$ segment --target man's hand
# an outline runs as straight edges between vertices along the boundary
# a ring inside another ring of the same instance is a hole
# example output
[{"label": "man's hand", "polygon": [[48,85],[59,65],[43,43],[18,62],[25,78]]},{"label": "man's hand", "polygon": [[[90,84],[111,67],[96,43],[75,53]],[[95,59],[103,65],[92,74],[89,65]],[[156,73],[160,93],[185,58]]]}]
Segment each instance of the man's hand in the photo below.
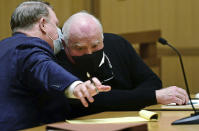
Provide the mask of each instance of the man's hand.
[{"label": "man's hand", "polygon": [[189,99],[188,100],[188,96],[185,90],[181,88],[174,86],[170,86],[172,87],[165,88],[158,90],[156,90],[156,95],[157,103],[159,104],[163,104],[167,105],[165,104],[176,103],[178,105],[180,105],[187,104]]},{"label": "man's hand", "polygon": [[92,96],[94,96],[100,92],[107,92],[111,90],[111,87],[110,86],[102,85],[100,81],[96,78],[92,78],[92,79],[94,83],[90,83],[92,82],[89,80],[83,83],[76,86],[73,92],[75,97],[77,97],[85,107],[88,107],[88,103],[85,98],[87,98],[87,99],[90,103],[94,102],[94,100]]}]

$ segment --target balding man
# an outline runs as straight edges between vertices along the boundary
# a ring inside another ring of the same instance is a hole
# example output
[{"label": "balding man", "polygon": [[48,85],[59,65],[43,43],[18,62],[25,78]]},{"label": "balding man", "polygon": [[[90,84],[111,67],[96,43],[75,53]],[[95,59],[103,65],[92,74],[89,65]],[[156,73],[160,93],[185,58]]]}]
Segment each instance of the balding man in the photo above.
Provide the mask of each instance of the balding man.
[{"label": "balding man", "polygon": [[101,82],[112,87],[112,91],[105,93],[100,93],[94,97],[95,99],[94,103],[91,104],[89,108],[85,109],[81,106],[81,104],[74,100],[71,100],[71,104],[73,108],[73,110],[77,110],[77,116],[88,114],[95,112],[103,111],[118,110],[139,110],[143,107],[159,103],[160,104],[166,104],[174,102],[180,105],[188,103],[188,99],[186,91],[180,88],[174,86],[169,88],[161,89],[162,85],[160,80],[141,59],[136,53],[132,47],[130,43],[121,37],[113,34],[107,33],[103,33],[102,26],[97,18],[85,12],[78,12],[70,17],[65,23],[62,30],[63,32],[65,44],[64,50],[61,51],[57,56],[61,65],[66,69],[77,76],[83,80],[87,80],[86,72],[89,72],[91,76],[97,77]]}]

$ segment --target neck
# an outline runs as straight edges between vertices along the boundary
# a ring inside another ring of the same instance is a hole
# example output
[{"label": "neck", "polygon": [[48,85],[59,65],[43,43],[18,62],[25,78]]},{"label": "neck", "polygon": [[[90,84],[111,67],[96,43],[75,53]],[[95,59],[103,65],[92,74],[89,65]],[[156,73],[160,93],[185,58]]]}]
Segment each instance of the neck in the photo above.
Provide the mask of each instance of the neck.
[{"label": "neck", "polygon": [[19,29],[15,32],[20,32],[25,34],[26,35],[30,37],[37,37],[41,39],[43,39],[42,34],[39,30],[40,29],[36,29],[36,27],[32,27],[31,29]]},{"label": "neck", "polygon": [[36,27],[38,26],[34,26],[33,28],[27,30],[21,29],[19,29],[15,32],[20,32],[25,34],[26,36],[31,37],[36,37],[41,39],[47,42],[52,49],[53,49],[53,47],[50,43],[48,36],[40,30],[41,29]]}]

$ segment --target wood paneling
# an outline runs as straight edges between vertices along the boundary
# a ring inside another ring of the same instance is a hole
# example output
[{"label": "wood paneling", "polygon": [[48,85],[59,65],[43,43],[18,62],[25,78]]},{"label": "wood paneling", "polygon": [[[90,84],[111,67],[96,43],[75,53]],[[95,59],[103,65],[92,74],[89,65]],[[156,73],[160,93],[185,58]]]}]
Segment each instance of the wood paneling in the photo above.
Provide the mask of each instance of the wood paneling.
[{"label": "wood paneling", "polygon": [[55,12],[56,13],[58,18],[60,22],[60,26],[64,26],[63,25],[67,18],[71,16],[73,14],[80,11],[85,10],[89,12],[90,12],[91,9],[90,0],[48,0],[54,8]]},{"label": "wood paneling", "polygon": [[160,4],[161,8],[160,13],[160,28],[162,31],[163,35],[175,45],[178,46],[183,46],[187,47],[194,46],[198,47],[199,45],[198,43],[199,39],[198,35],[199,33],[199,14],[198,16],[199,8],[199,1],[195,0],[161,0]]},{"label": "wood paneling", "polygon": [[3,38],[5,38],[11,35],[10,22],[11,15],[15,9],[17,5],[23,1],[24,0],[1,0],[0,3],[0,8],[1,6],[0,13],[0,17],[1,21],[0,28],[0,41]]},{"label": "wood paneling", "polygon": [[199,40],[198,33],[199,35],[199,14],[198,16],[199,10],[199,1],[195,0],[138,0],[94,0],[95,6],[99,6],[99,8],[96,8],[97,15],[100,19],[104,27],[104,31],[107,32],[120,33],[133,32],[150,30],[161,29],[163,36],[174,43],[174,45],[185,46],[199,46],[198,42]]},{"label": "wood paneling", "polygon": [[[161,73],[165,75],[162,75],[162,77],[163,83],[165,87],[173,85],[176,85],[181,87],[185,87],[184,81],[181,68],[180,65],[179,60],[177,56],[163,56],[162,59],[162,68]],[[183,59],[185,71],[189,85],[191,93],[198,93],[199,91],[198,85],[199,71],[198,69],[199,65],[199,56],[184,56]]]},{"label": "wood paneling", "polygon": [[[59,20],[60,26],[62,26],[66,19],[73,14],[82,10],[87,10],[89,13],[91,10],[90,0],[45,0],[48,1],[53,6],[57,16]],[[24,0],[0,0],[0,19],[1,17],[0,26],[0,40],[7,37],[11,35],[10,22],[10,18],[12,13],[15,9],[21,2],[26,1]]]},{"label": "wood paneling", "polygon": [[139,45],[138,49],[139,54],[146,64],[151,67],[154,72],[161,78],[161,72],[160,67],[161,69],[161,63],[160,59],[157,55],[157,42],[161,34],[160,30],[154,30],[150,31],[145,31],[133,33],[126,33],[118,34],[123,37],[127,40],[132,44],[136,44]]},{"label": "wood paneling", "polygon": [[105,32],[121,33],[130,32],[134,31],[133,32],[149,30],[159,29],[159,21],[158,17],[159,13],[159,0],[149,0],[151,1],[145,0],[99,0],[100,2],[100,6],[101,8],[99,9],[100,15],[100,20],[102,21],[104,28]]}]

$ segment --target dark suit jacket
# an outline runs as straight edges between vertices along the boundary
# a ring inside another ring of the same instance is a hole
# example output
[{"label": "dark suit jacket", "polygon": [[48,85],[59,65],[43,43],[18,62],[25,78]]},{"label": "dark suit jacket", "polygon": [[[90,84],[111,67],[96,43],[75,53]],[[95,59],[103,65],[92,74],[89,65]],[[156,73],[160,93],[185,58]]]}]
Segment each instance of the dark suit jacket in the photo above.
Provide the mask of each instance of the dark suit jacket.
[{"label": "dark suit jacket", "polygon": [[13,130],[27,128],[38,125],[51,122],[62,121],[69,117],[70,108],[67,100],[63,92],[72,82],[78,79],[64,69],[55,62],[54,61],[55,57],[52,50],[48,44],[44,41],[38,38],[34,37],[28,37],[21,33],[15,33],[12,37],[5,39],[0,42],[0,130]]},{"label": "dark suit jacket", "polygon": [[[157,103],[155,94],[155,90],[159,89],[163,86],[160,80],[142,60],[135,51],[132,47],[130,43],[121,37],[113,34],[105,33],[104,36],[104,52],[108,57],[113,67],[114,79],[106,83],[112,87],[112,91],[104,93],[99,93],[97,96],[96,94],[94,103],[90,104],[88,108],[84,108],[81,103],[77,100],[71,100],[71,104],[73,108],[74,113],[74,117],[104,111],[135,110],[139,110],[146,106],[152,105]],[[70,63],[66,56],[65,52],[62,50],[57,56],[59,62],[63,67],[83,80],[87,80],[85,72],[76,70],[74,65]],[[96,73],[91,74],[103,81],[103,76]],[[104,71],[102,75],[106,75],[108,71]]]}]

